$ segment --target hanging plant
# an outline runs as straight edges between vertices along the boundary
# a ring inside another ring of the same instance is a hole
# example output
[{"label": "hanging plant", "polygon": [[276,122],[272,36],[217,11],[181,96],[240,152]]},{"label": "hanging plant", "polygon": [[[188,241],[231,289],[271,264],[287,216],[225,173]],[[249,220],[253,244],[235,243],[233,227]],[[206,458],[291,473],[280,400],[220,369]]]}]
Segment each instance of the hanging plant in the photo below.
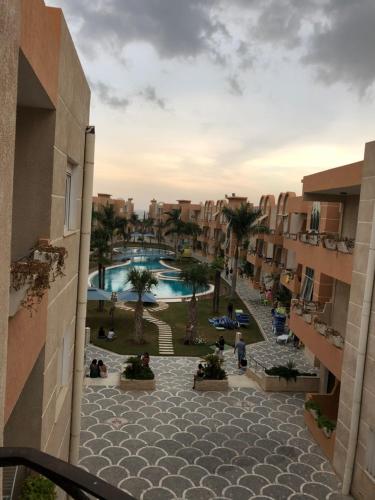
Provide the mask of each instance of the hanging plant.
[{"label": "hanging plant", "polygon": [[67,256],[67,250],[63,247],[56,247],[49,245],[40,245],[32,251],[28,257],[12,263],[10,271],[11,273],[11,286],[16,292],[26,287],[26,294],[21,303],[31,314],[36,305],[40,303],[46,291],[57,278],[64,276],[65,260]]}]

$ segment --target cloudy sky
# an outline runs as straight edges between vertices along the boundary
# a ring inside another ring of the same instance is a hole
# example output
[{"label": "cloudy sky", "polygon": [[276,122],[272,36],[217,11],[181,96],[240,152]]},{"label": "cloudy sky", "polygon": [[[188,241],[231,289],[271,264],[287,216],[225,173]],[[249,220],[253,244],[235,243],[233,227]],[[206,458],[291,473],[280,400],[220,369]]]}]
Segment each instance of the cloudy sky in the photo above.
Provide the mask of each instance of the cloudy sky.
[{"label": "cloudy sky", "polygon": [[227,193],[235,192],[257,202],[261,194],[291,190],[300,193],[302,176],[363,158],[364,143],[375,139],[374,117],[375,43],[375,0],[46,0],[46,4],[62,7],[92,89],[92,122],[97,128],[95,191],[108,192],[115,196],[134,197],[137,209],[147,208],[150,198],[171,202],[178,198],[191,199],[195,202],[221,198]]}]

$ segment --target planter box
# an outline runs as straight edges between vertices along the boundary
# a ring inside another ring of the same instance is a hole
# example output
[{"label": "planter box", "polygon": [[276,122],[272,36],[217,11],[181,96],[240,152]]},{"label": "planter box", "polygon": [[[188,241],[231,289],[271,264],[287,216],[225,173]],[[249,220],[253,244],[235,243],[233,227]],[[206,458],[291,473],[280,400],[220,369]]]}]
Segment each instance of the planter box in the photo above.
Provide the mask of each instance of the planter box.
[{"label": "planter box", "polygon": [[282,378],[268,375],[263,372],[254,373],[251,368],[247,368],[246,375],[258,383],[264,391],[269,392],[304,392],[308,393],[313,392],[319,392],[320,384],[320,380],[319,376],[298,376],[296,382],[292,379],[288,381]]},{"label": "planter box", "polygon": [[155,390],[155,379],[146,380],[142,380],[128,379],[122,376],[120,376],[120,388],[121,390],[130,391],[146,391]]},{"label": "planter box", "polygon": [[228,385],[228,379],[218,380],[202,379],[204,380],[196,380],[195,383],[195,390],[200,391],[224,391],[228,390],[229,386]]}]

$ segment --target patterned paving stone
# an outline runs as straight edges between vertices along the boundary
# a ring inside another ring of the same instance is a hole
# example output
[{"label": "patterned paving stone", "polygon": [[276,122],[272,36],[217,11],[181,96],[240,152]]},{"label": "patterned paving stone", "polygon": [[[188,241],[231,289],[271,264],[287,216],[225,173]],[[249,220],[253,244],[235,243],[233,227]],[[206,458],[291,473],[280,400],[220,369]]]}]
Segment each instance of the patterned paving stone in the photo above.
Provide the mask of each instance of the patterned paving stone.
[{"label": "patterned paving stone", "polygon": [[[177,499],[245,499],[257,498],[300,500],[320,500],[338,491],[338,482],[330,466],[303,426],[303,395],[280,394],[266,394],[251,388],[231,389],[225,394],[215,392],[198,394],[191,390],[192,376],[198,362],[195,358],[155,357],[150,361],[157,379],[157,390],[152,392],[139,391],[126,394],[111,386],[87,386],[84,391],[80,459],[80,466],[99,475],[114,484],[119,484],[138,500]],[[87,356],[103,359],[110,371],[120,370],[124,357],[89,346]],[[233,357],[225,360],[228,373],[237,373]]]},{"label": "patterned paving stone", "polygon": [[117,485],[129,475],[127,471],[124,467],[113,465],[114,466],[109,466],[102,469],[100,471],[98,475],[103,479],[112,484],[117,486]]}]

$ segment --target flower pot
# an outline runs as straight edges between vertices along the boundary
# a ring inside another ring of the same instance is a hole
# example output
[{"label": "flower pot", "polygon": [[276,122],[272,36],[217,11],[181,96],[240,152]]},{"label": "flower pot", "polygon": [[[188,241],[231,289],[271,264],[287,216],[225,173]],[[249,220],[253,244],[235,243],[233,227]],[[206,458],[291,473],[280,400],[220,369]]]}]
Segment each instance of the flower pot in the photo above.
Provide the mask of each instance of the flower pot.
[{"label": "flower pot", "polygon": [[325,248],[332,250],[336,250],[337,249],[337,245],[336,241],[332,239],[327,238],[324,240],[324,244]]},{"label": "flower pot", "polygon": [[330,438],[332,436],[332,432],[334,432],[330,429],[326,429],[328,428],[323,427],[323,430],[322,428],[324,435],[328,438]]},{"label": "flower pot", "polygon": [[303,313],[303,309],[301,308],[296,308],[296,309],[295,311],[297,315],[302,316]]},{"label": "flower pot", "polygon": [[312,320],[312,315],[309,313],[305,314],[303,314],[303,318],[305,322],[311,324]]},{"label": "flower pot", "polygon": [[327,325],[323,323],[316,323],[315,326],[315,328],[321,335],[326,336]]},{"label": "flower pot", "polygon": [[340,336],[333,336],[333,344],[337,347],[341,349],[343,348],[344,342],[343,338]]},{"label": "flower pot", "polygon": [[345,241],[341,241],[337,242],[337,250],[343,253],[349,253],[349,250],[347,246]]},{"label": "flower pot", "polygon": [[313,409],[309,409],[310,414],[312,415],[315,420],[317,420],[319,415],[318,414],[317,410]]}]

